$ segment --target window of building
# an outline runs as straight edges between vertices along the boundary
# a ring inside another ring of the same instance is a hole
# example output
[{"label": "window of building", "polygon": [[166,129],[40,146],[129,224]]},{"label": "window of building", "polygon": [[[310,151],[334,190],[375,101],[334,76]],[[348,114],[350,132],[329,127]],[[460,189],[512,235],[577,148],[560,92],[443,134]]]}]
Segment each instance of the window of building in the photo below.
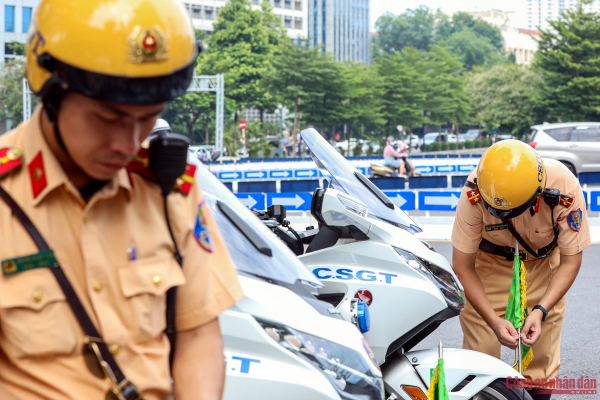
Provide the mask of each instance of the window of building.
[{"label": "window of building", "polygon": [[30,7],[22,7],[22,31],[23,33],[27,33],[28,31],[31,19],[32,12],[32,8]]},{"label": "window of building", "polygon": [[12,47],[11,48],[11,43],[5,43],[4,46],[4,51],[5,55],[14,55],[14,51]]},{"label": "window of building", "polygon": [[290,9],[291,11],[292,7],[292,0],[284,0],[284,8],[286,9]]},{"label": "window of building", "polygon": [[280,8],[282,7],[281,2],[281,0],[274,0],[274,7],[276,8]]},{"label": "window of building", "polygon": [[259,0],[253,0],[253,4],[256,5],[260,5],[260,4]]},{"label": "window of building", "polygon": [[295,10],[300,11],[302,11],[302,1],[296,0],[295,3]]},{"label": "window of building", "polygon": [[207,7],[204,12],[205,18],[205,20],[214,20],[214,11],[212,7]]},{"label": "window of building", "polygon": [[201,19],[201,8],[197,7],[194,7],[193,10],[193,18],[196,19]]},{"label": "window of building", "polygon": [[14,32],[15,28],[15,6],[9,5],[5,5],[5,29],[4,27],[5,32]]},{"label": "window of building", "polygon": [[302,18],[296,18],[295,20],[294,29],[302,30]]},{"label": "window of building", "polygon": [[292,29],[292,18],[290,17],[284,17],[284,27]]}]

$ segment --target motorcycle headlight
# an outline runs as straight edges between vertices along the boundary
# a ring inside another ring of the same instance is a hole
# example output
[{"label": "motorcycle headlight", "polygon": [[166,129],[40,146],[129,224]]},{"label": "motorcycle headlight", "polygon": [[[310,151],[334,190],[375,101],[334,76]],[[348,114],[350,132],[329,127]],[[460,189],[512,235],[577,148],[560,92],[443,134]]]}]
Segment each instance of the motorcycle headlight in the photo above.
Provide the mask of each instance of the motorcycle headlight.
[{"label": "motorcycle headlight", "polygon": [[358,353],[348,348],[326,340],[293,329],[285,326],[257,319],[268,335],[280,345],[310,363],[328,379],[341,398],[345,400],[382,400],[384,396],[383,384],[381,378],[373,376],[368,361]]},{"label": "motorcycle headlight", "polygon": [[398,248],[394,248],[399,255],[403,258],[407,265],[408,265],[432,281],[439,289],[450,307],[459,312],[463,310],[465,306],[464,294],[459,285],[451,274],[442,268],[407,251]]}]

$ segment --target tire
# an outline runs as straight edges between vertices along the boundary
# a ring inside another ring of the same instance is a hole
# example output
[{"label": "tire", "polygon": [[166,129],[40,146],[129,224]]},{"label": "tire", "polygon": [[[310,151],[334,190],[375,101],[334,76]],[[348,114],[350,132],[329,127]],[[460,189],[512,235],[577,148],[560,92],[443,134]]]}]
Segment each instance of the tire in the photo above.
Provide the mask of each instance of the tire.
[{"label": "tire", "polygon": [[498,379],[492,382],[481,391],[471,398],[471,400],[532,400],[530,395],[524,388],[508,388],[505,379]]},{"label": "tire", "polygon": [[570,162],[562,161],[561,161],[573,174],[576,177],[578,177],[578,174],[576,169],[574,165],[573,166]]}]

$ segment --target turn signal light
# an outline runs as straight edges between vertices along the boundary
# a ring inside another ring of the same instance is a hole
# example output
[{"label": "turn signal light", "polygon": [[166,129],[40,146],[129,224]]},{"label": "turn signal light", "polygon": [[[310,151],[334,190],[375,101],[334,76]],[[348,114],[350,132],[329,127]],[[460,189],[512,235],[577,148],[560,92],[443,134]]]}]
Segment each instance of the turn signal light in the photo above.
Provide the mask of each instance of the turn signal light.
[{"label": "turn signal light", "polygon": [[537,142],[530,142],[529,144],[532,148],[536,149],[535,148],[537,144]]},{"label": "turn signal light", "polygon": [[408,386],[402,385],[402,389],[409,395],[412,400],[427,400],[427,396],[424,394],[420,388],[413,386]]}]

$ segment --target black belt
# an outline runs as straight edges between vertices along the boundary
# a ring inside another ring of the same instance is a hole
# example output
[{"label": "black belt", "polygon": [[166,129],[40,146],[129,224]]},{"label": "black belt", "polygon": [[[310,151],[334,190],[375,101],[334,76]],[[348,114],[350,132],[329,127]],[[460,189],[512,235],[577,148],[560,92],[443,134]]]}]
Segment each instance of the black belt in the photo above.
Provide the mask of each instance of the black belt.
[{"label": "black belt", "polygon": [[[62,290],[71,309],[78,321],[85,335],[91,338],[101,339],[100,334],[89,317],[71,284],[57,261],[55,265],[50,268]],[[110,366],[117,384],[118,384],[120,393],[125,400],[132,400],[139,399],[140,395],[135,387],[125,376],[105,343],[101,340],[96,343],[104,361]],[[40,251],[45,251],[50,249],[43,237],[29,218],[21,208],[7,192],[0,185],[0,197],[10,208],[15,216],[21,223],[28,233]]]},{"label": "black belt", "polygon": [[[509,246],[505,246],[497,245],[485,239],[482,239],[479,246],[479,249],[492,254],[504,257],[509,261],[514,261],[515,249]],[[553,250],[558,246],[554,241],[546,246],[535,251],[535,254],[529,254],[531,253],[519,250],[519,256],[521,260],[525,261],[529,261],[544,258]]]}]

